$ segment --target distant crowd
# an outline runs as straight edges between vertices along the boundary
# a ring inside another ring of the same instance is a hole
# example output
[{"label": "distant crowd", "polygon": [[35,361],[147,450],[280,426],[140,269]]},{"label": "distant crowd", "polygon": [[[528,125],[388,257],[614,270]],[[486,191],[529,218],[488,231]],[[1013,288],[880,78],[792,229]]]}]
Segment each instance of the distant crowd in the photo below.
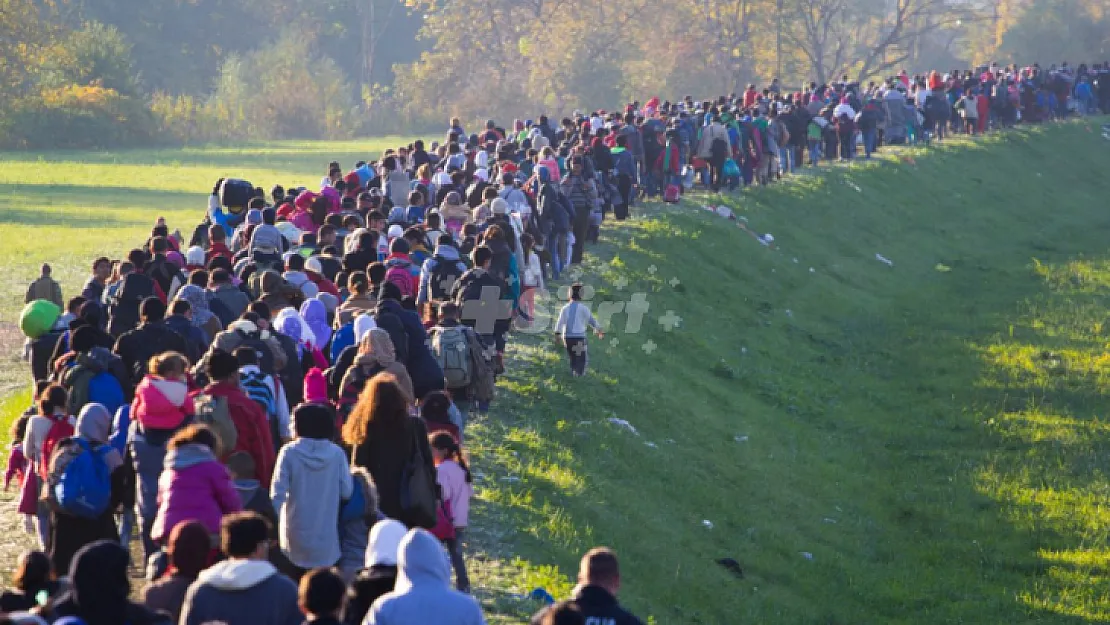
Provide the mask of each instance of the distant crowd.
[{"label": "distant crowd", "polygon": [[[770,183],[805,163],[872,153],[883,145],[941,140],[950,132],[977,134],[1012,125],[1110,111],[1110,65],[1052,68],[987,66],[974,71],[895,76],[866,86],[846,80],[789,93],[779,83],[714,100],[631,103],[622,111],[514,121],[507,129],[491,120],[471,135],[453,118],[442,143],[415,141],[346,168],[331,162],[318,184],[260,187],[240,178],[219,179],[212,189],[203,221],[183,235],[159,219],[147,240],[120,259],[96,258],[81,294],[66,300],[47,263],[29,288],[20,322],[35,387],[34,402],[14,425],[5,484],[19,487],[18,509],[41,549],[22,555],[10,590],[0,596],[0,609],[12,621],[102,625],[161,623],[425,625],[483,623],[482,610],[473,597],[465,558],[473,480],[465,445],[468,421],[488,417],[512,334],[537,324],[537,299],[561,284],[566,300],[551,325],[565,348],[569,377],[588,375],[589,334],[604,331],[582,299],[583,285],[563,280],[567,268],[581,264],[607,219],[626,220],[644,197],[674,202],[699,183],[713,191]],[[535,615],[536,624],[640,623],[616,602],[621,580],[616,554],[602,547],[584,556],[574,596]],[[134,537],[149,583],[133,603],[128,573]]]}]

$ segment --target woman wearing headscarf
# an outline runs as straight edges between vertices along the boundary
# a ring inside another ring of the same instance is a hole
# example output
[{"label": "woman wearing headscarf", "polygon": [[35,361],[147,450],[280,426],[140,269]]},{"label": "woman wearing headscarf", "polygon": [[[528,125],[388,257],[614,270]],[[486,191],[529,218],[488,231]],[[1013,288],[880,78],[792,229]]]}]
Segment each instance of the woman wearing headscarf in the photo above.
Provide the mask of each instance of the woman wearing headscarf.
[{"label": "woman wearing headscarf", "polygon": [[[110,446],[112,416],[102,404],[89,403],[81,411],[76,424],[76,436],[59,442],[52,452],[44,495],[50,509],[51,525],[50,555],[56,571],[68,571],[75,553],[87,544],[106,539],[118,540],[118,534],[114,519],[114,512],[122,502],[127,492],[127,472],[121,469],[123,464],[120,453],[113,448],[101,449]],[[60,507],[56,498],[55,488],[70,463],[80,455],[86,446],[103,459],[111,475],[111,495],[109,505],[97,518],[91,519],[71,514]]]},{"label": "woman wearing headscarf", "polygon": [[178,290],[176,299],[187,301],[190,305],[192,324],[205,332],[207,341],[204,346],[205,350],[216,335],[223,331],[223,326],[218,318],[211,310],[209,303],[209,293],[204,289],[195,285],[187,285]]},{"label": "woman wearing headscarf", "polygon": [[202,570],[208,567],[212,547],[210,534],[203,524],[195,520],[179,522],[170,533],[167,548],[169,566],[164,577],[145,588],[141,595],[143,604],[151,610],[168,613],[176,624],[189,586],[196,580]]},{"label": "woman wearing headscarf", "polygon": [[456,191],[452,191],[447,194],[440,207],[440,213],[444,221],[445,228],[457,239],[461,237],[461,233],[464,225],[470,221],[471,213],[468,206],[463,203],[460,194]]},{"label": "woman wearing headscarf", "polygon": [[129,600],[131,588],[128,572],[129,554],[116,540],[99,540],[83,547],[75,555],[69,571],[70,589],[60,597],[53,610],[55,618],[77,617],[86,625],[170,625],[173,621],[167,616],[152,611]]},{"label": "woman wearing headscarf", "polygon": [[297,347],[297,356],[302,365],[302,371],[306,371],[314,367],[327,368],[327,361],[319,347],[316,336],[305,320],[295,308],[286,308],[280,312],[274,320],[273,324],[277,331],[293,340]]},{"label": "woman wearing headscarf", "polygon": [[398,553],[400,544],[408,529],[400,522],[390,519],[385,519],[375,524],[369,534],[369,542],[365,557],[365,568],[360,571],[350,586],[347,596],[348,600],[344,615],[344,624],[349,625],[360,625],[375,600],[385,594],[394,591],[398,570]]},{"label": "woman wearing headscarf", "polygon": [[328,319],[327,307],[322,300],[315,298],[305,299],[300,309],[300,314],[315,337],[315,346],[321,351],[326,353],[331,340],[332,332]]},{"label": "woman wearing headscarf", "polygon": [[339,399],[337,403],[339,416],[344,423],[357,402],[369,379],[382,372],[391,373],[397,378],[397,382],[409,397],[413,398],[413,388],[412,381],[404,365],[396,361],[395,348],[388,331],[380,328],[372,328],[359,340],[357,353],[351,366],[343,377],[340,387]]}]

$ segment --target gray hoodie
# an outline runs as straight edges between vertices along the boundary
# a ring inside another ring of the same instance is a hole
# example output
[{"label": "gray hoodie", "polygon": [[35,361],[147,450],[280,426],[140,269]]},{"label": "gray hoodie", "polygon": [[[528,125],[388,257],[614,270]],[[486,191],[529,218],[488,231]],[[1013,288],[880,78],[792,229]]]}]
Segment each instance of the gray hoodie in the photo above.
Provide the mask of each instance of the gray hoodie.
[{"label": "gray hoodie", "polygon": [[450,588],[450,565],[442,545],[432,534],[422,529],[414,529],[409,531],[400,544],[398,558],[398,575],[394,591],[380,597],[374,604],[364,620],[362,625],[425,625],[432,623],[439,625],[484,625],[485,621],[480,606],[473,597]]},{"label": "gray hoodie", "polygon": [[300,438],[284,446],[278,455],[271,488],[272,504],[279,517],[279,541],[282,552],[299,568],[311,568],[334,565],[340,560],[341,554],[338,526],[339,507],[342,500],[350,497],[353,491],[353,482],[343,450],[329,440]]},{"label": "gray hoodie", "polygon": [[179,625],[199,625],[216,622],[232,625],[299,625],[305,620],[297,604],[297,586],[288,578],[278,573],[270,562],[254,560],[228,559],[203,571],[187,592],[179,620]]},{"label": "gray hoodie", "polygon": [[261,249],[270,249],[279,253],[284,250],[284,240],[280,232],[275,226],[263,224],[256,227],[251,237],[250,244],[250,251]]}]

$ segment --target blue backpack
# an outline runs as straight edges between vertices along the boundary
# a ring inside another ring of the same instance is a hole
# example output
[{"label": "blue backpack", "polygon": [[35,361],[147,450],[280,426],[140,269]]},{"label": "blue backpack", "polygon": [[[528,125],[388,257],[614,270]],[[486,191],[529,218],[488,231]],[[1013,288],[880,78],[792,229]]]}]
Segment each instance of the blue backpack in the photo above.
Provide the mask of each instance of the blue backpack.
[{"label": "blue backpack", "polygon": [[330,362],[334,363],[338,362],[339,356],[346,347],[355,344],[354,327],[354,321],[352,320],[342,325],[333,335],[332,342],[330,348]]},{"label": "blue backpack", "polygon": [[111,479],[106,457],[114,448],[110,445],[102,445],[94,449],[83,439],[75,438],[70,441],[81,447],[80,453],[66,466],[54,488],[54,495],[61,509],[72,515],[88,519],[97,519],[108,510],[111,497]]}]

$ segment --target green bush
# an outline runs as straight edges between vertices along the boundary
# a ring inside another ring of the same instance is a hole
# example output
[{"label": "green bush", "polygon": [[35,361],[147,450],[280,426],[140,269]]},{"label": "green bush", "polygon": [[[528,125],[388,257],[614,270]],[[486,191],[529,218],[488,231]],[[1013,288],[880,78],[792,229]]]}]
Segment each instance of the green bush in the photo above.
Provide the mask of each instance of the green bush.
[{"label": "green bush", "polygon": [[142,102],[108,88],[95,84],[86,86],[73,85],[43,90],[40,94],[17,100],[5,115],[0,127],[0,147],[24,149],[59,148],[69,149],[106,148],[153,143],[159,136],[149,111]]}]

